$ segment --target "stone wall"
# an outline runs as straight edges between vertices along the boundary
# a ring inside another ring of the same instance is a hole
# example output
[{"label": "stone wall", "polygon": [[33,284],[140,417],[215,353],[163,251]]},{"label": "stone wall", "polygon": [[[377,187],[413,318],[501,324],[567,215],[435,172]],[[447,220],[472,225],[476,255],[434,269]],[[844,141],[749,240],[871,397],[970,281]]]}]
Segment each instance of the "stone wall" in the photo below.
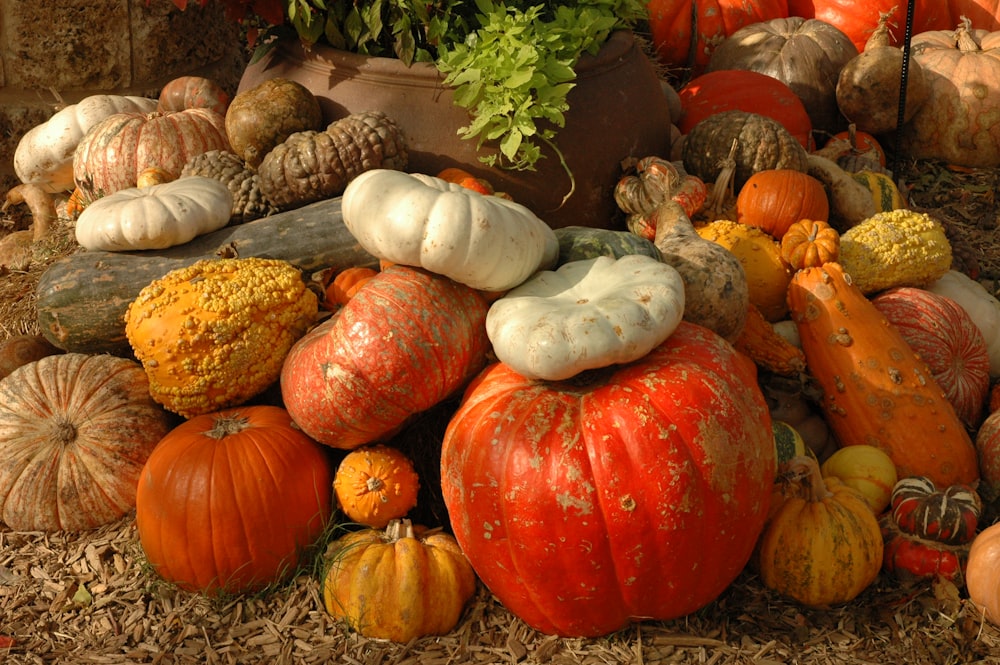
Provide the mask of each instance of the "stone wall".
[{"label": "stone wall", "polygon": [[220,4],[212,1],[203,9],[193,0],[185,11],[178,10],[169,0],[3,0],[0,4],[0,193],[18,183],[13,170],[13,154],[23,133],[50,117],[63,104],[70,104],[92,94],[119,94],[155,96],[166,82],[183,74],[207,75],[234,94],[247,59],[237,25],[225,19]]}]

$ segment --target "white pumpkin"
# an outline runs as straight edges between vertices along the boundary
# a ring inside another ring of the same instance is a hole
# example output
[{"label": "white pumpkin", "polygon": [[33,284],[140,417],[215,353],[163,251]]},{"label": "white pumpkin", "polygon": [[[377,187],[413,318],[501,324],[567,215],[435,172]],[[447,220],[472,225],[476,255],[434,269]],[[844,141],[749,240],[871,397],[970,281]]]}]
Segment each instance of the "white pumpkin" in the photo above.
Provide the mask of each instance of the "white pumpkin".
[{"label": "white pumpkin", "polygon": [[86,207],[76,221],[76,239],[87,250],[119,251],[162,249],[186,243],[197,236],[225,227],[232,213],[233,197],[227,186],[217,179],[199,176],[189,176],[165,183],[139,188],[126,188],[101,198]]},{"label": "white pumpkin", "polygon": [[77,103],[64,107],[45,122],[32,128],[22,136],[15,150],[14,161],[15,173],[22,183],[37,185],[51,194],[74,189],[73,160],[76,147],[91,128],[111,115],[122,112],[152,112],[157,108],[157,100],[143,97],[101,94],[89,96]]},{"label": "white pumpkin", "polygon": [[485,195],[435,177],[387,169],[375,169],[363,173],[349,183],[343,193],[342,210],[344,224],[364,249],[379,259],[422,268],[448,277],[473,288],[489,291],[504,291],[518,285],[539,269],[552,267],[558,258],[559,242],[553,230],[525,206],[500,197]]},{"label": "white pumpkin", "polygon": [[527,378],[549,380],[565,380],[585,370],[630,362],[644,356],[670,336],[680,323],[684,312],[685,292],[683,279],[675,268],[654,258],[642,255],[627,255],[618,259],[605,256],[565,263],[554,271],[541,271],[494,302],[488,312],[486,322],[487,332],[497,358]]},{"label": "white pumpkin", "polygon": [[975,280],[959,271],[951,270],[925,288],[930,291],[952,299],[965,310],[981,332],[986,342],[990,365],[989,373],[992,378],[1000,378],[1000,301]]}]

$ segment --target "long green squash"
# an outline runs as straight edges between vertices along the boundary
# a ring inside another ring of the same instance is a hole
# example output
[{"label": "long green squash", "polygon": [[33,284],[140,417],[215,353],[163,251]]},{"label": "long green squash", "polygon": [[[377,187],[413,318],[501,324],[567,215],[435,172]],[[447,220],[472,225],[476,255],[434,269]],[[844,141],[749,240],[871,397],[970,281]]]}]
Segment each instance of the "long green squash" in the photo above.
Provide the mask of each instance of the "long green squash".
[{"label": "long green squash", "polygon": [[377,265],[377,260],[360,246],[344,225],[341,214],[341,201],[339,197],[203,235],[188,243],[164,250],[121,252],[90,251],[73,254],[56,261],[42,274],[36,291],[38,319],[43,336],[56,346],[71,352],[132,355],[125,334],[124,316],[129,304],[145,286],[175,269],[188,266],[199,260],[226,256],[274,258],[287,261],[307,273],[329,267],[339,269],[356,265]]}]

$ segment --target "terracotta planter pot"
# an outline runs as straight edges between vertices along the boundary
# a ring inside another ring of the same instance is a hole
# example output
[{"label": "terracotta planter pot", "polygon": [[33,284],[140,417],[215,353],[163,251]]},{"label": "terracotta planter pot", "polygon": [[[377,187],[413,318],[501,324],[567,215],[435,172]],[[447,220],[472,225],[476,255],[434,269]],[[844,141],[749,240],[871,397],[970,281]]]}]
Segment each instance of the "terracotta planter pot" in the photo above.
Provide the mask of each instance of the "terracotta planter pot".
[{"label": "terracotta planter pot", "polygon": [[305,51],[297,41],[283,42],[245,70],[239,89],[247,89],[269,78],[282,77],[298,81],[318,96],[328,122],[364,110],[381,110],[394,119],[406,134],[410,155],[409,171],[434,174],[447,167],[460,167],[489,180],[498,191],[504,191],[536,212],[553,227],[580,225],[609,228],[623,224],[613,197],[613,188],[620,175],[623,158],[670,154],[670,120],[668,104],[651,63],[637,46],[630,32],[616,32],[596,56],[584,56],[577,67],[577,86],[569,93],[565,127],[558,131],[556,142],[576,180],[576,190],[562,206],[562,199],[570,190],[570,180],[554,152],[546,146],[535,171],[500,170],[483,166],[478,157],[489,153],[487,147],[478,152],[475,141],[459,138],[458,129],[469,124],[468,112],[454,105],[452,90],[442,84],[443,77],[432,63],[415,63],[409,68],[397,59],[363,56],[320,46]]}]

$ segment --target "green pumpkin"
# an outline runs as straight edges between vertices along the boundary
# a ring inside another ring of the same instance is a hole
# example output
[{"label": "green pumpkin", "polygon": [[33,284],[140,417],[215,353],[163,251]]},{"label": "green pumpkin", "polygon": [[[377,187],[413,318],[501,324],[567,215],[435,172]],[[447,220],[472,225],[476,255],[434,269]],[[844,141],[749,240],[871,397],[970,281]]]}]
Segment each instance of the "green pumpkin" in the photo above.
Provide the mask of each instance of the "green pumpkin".
[{"label": "green pumpkin", "polygon": [[600,256],[606,256],[617,259],[630,254],[638,254],[661,260],[661,254],[652,241],[645,239],[631,232],[578,226],[570,226],[554,229],[559,243],[559,251],[558,266],[572,261],[590,259]]}]

